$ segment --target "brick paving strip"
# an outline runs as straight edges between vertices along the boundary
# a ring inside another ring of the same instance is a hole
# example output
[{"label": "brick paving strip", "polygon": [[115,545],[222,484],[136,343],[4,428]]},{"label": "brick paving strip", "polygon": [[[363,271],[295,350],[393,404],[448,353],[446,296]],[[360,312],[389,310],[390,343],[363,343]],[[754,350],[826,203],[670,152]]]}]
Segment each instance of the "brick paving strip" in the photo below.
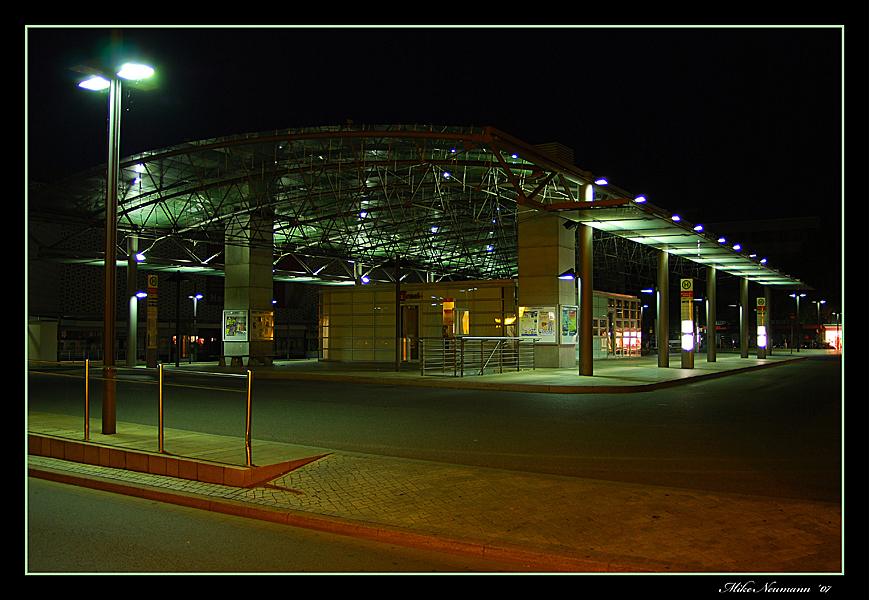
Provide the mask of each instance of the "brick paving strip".
[{"label": "brick paving strip", "polygon": [[80,476],[169,491],[190,498],[212,499],[202,507],[233,512],[226,506],[258,508],[255,517],[413,546],[429,547],[465,554],[479,553],[487,558],[528,561],[537,555],[539,564],[558,570],[642,572],[756,572],[841,573],[841,508],[837,505],[646,486],[343,453],[333,453],[263,484],[242,488],[29,456],[29,467],[35,473],[73,471]]}]

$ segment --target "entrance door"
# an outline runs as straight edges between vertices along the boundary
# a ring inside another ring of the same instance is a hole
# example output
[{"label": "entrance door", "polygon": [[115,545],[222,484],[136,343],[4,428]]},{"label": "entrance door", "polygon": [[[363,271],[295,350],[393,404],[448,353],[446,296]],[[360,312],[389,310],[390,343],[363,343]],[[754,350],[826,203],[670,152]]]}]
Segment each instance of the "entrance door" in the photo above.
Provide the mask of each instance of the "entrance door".
[{"label": "entrance door", "polygon": [[418,360],[418,354],[419,315],[419,305],[404,305],[402,312],[402,338],[407,338],[409,347],[409,357],[407,350],[402,353],[403,360]]}]

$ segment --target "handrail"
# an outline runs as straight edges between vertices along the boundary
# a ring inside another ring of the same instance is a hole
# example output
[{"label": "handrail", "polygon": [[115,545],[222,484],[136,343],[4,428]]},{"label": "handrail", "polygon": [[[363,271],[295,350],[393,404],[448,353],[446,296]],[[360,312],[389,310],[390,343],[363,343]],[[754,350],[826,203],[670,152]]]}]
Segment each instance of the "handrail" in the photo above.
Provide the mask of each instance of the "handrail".
[{"label": "handrail", "polygon": [[[247,398],[245,443],[247,466],[252,467],[251,428],[251,394],[252,372],[248,369],[246,375],[240,374],[215,373],[202,371],[184,371],[174,371],[175,374],[194,375],[206,375],[210,377],[246,377],[246,392]],[[157,368],[158,404],[158,453],[164,453],[163,443],[164,439],[163,430],[163,391],[165,386],[174,387],[189,387],[182,384],[165,384],[163,374],[163,363],[159,363]],[[85,385],[84,398],[84,425],[83,437],[84,441],[89,441],[89,430],[90,379],[104,379],[100,377],[91,377],[90,360],[85,360],[83,364],[84,368],[84,376],[69,374],[64,376],[78,378],[83,376]],[[42,363],[48,365],[79,366],[69,363],[28,359],[28,363]],[[136,372],[141,370],[113,366],[109,368],[114,372],[126,370]],[[240,392],[240,390],[229,390],[225,388],[205,388],[222,391]],[[55,374],[48,371],[39,371],[33,370],[34,373],[47,374]],[[136,380],[138,384],[155,383]],[[114,378],[113,381],[125,381],[121,378]]]},{"label": "handrail", "polygon": [[523,369],[535,369],[535,345],[537,338],[463,336],[455,338],[420,338],[420,375],[431,375],[436,374],[463,377],[467,374],[482,375],[488,373],[502,373],[506,371],[518,371]]}]

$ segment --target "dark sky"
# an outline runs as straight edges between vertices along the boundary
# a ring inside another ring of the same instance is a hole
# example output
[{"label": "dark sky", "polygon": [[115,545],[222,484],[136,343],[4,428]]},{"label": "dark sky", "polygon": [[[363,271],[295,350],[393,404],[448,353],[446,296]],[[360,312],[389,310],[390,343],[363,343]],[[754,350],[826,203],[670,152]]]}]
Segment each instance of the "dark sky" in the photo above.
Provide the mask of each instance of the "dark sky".
[{"label": "dark sky", "polygon": [[[463,28],[365,28],[125,28],[122,33],[125,51],[139,54],[158,69],[160,90],[130,93],[122,120],[122,156],[192,140],[248,132],[347,123],[432,123],[444,125],[490,125],[532,144],[557,141],[573,149],[577,167],[608,178],[615,185],[696,222],[820,215],[841,222],[843,29],[827,28]],[[78,90],[67,67],[105,51],[110,29],[31,28],[27,30],[27,145],[31,178],[50,179],[105,163],[107,97]]]}]

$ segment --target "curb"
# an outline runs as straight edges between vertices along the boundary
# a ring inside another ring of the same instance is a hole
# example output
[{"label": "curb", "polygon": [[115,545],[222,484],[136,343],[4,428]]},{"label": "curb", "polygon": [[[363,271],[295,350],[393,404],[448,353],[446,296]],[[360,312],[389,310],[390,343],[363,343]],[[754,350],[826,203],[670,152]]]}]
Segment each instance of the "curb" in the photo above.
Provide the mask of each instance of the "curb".
[{"label": "curb", "polygon": [[200,495],[163,489],[142,484],[134,486],[99,477],[86,477],[48,468],[28,467],[28,476],[54,482],[191,508],[372,541],[506,563],[519,564],[538,568],[545,572],[586,573],[700,573],[710,571],[702,565],[669,562],[591,552],[585,553],[556,549],[533,551],[508,542],[478,540],[435,533],[424,534],[398,527],[385,525],[377,526],[341,517],[314,516],[289,509],[255,507],[245,503],[226,499],[216,499]]},{"label": "curb", "polygon": [[632,393],[660,390],[702,381],[809,360],[811,357],[802,357],[761,365],[756,365],[712,373],[700,374],[668,381],[623,386],[601,385],[587,385],[583,386],[548,384],[486,382],[482,381],[471,381],[461,378],[440,379],[434,376],[415,379],[353,374],[297,372],[279,373],[267,371],[252,371],[254,379],[275,379],[342,382],[377,385],[426,387],[538,393],[571,394]]}]

